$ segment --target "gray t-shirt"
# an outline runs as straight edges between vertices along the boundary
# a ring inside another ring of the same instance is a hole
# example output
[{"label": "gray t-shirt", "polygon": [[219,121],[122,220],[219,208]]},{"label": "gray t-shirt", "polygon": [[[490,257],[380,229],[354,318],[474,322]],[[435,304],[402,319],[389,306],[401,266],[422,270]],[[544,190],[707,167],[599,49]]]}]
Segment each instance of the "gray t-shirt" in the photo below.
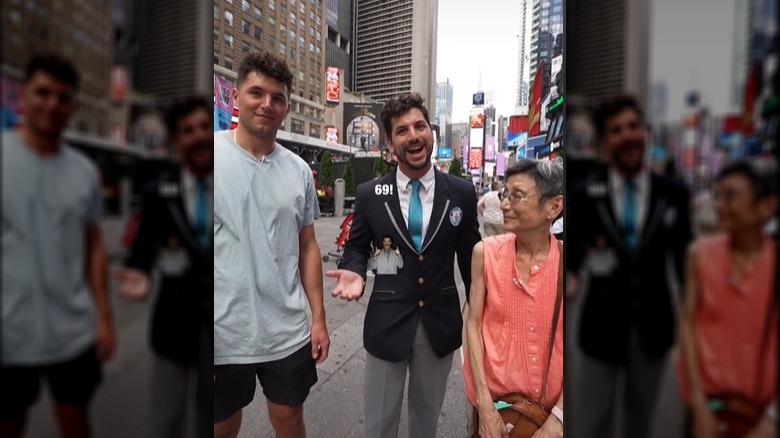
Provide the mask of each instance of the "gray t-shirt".
[{"label": "gray t-shirt", "polygon": [[268,362],[283,358],[303,347],[309,341],[310,332],[306,309],[307,303],[298,268],[299,254],[298,238],[301,228],[312,224],[320,214],[311,170],[304,160],[277,143],[274,151],[261,162],[234,142],[228,131],[219,131],[214,136],[215,162],[214,187],[214,365]]},{"label": "gray t-shirt", "polygon": [[83,352],[94,340],[95,316],[92,296],[85,273],[87,256],[86,231],[88,226],[98,224],[102,213],[102,203],[98,173],[94,165],[82,154],[63,144],[58,154],[44,158],[24,146],[17,132],[10,131],[2,133],[2,227],[2,317],[0,359],[1,365],[42,365],[68,360]]}]

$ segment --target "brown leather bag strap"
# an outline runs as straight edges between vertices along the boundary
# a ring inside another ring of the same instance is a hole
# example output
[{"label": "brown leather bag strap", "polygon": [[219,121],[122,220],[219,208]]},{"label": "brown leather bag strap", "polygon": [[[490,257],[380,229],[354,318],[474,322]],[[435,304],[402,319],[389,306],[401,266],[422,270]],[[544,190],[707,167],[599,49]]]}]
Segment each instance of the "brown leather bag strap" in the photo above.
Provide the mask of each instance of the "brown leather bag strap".
[{"label": "brown leather bag strap", "polygon": [[[773,290],[770,294],[769,302],[766,307],[767,308],[767,312],[764,323],[760,345],[760,352],[764,352],[768,351],[768,344],[770,336],[770,329],[776,312],[774,312],[776,304],[777,282],[777,271],[775,269]],[[763,375],[765,370],[765,360],[759,360],[757,373],[756,375],[755,400],[759,400]],[[775,253],[775,265],[778,265],[777,243],[773,240],[772,244],[774,245]]]},{"label": "brown leather bag strap", "polygon": [[546,391],[548,376],[552,353],[555,335],[562,303],[563,287],[563,275],[564,271],[563,260],[563,243],[558,240],[559,260],[559,267],[555,305],[547,348],[547,360],[544,374],[540,406],[544,412],[546,409]]}]

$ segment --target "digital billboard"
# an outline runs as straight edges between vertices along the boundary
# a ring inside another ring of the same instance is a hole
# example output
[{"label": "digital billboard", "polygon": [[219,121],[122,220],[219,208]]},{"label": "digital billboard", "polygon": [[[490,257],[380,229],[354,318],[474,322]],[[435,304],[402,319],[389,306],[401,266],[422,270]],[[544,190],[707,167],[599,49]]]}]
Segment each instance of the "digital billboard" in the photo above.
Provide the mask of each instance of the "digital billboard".
[{"label": "digital billboard", "polygon": [[340,102],[340,71],[338,67],[326,67],[326,103],[335,105]]},{"label": "digital billboard", "polygon": [[355,157],[359,158],[370,157],[381,157],[382,150],[386,149],[384,132],[381,128],[381,122],[380,115],[384,106],[382,103],[345,103],[343,104],[344,110],[343,116],[344,124],[342,132],[344,137],[344,144],[355,149]]},{"label": "digital billboard", "polygon": [[230,129],[231,125],[232,117],[235,105],[232,95],[233,83],[219,75],[214,75],[214,130],[217,131]]},{"label": "digital billboard", "polygon": [[469,169],[482,169],[482,148],[472,148],[469,152]]}]

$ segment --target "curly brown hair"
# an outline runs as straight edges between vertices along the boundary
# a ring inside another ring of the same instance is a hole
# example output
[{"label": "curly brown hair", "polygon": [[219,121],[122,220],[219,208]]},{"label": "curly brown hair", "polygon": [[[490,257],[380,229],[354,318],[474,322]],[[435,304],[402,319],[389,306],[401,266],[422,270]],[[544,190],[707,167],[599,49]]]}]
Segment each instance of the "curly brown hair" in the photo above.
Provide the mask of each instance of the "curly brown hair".
[{"label": "curly brown hair", "polygon": [[387,137],[391,139],[392,123],[392,119],[401,115],[413,108],[419,109],[422,113],[427,124],[430,125],[429,115],[427,110],[423,104],[424,100],[420,94],[416,92],[409,92],[394,97],[387,101],[381,114],[381,118]]},{"label": "curly brown hair", "polygon": [[282,59],[266,51],[257,52],[251,53],[244,58],[241,63],[238,70],[237,86],[239,89],[250,73],[256,72],[274,79],[286,85],[287,89],[287,96],[290,96],[292,88],[293,75],[286,62]]},{"label": "curly brown hair", "polygon": [[634,95],[628,94],[621,94],[604,99],[596,110],[593,115],[593,123],[596,133],[598,139],[602,139],[606,133],[606,126],[608,121],[613,117],[621,113],[626,109],[634,111],[640,123],[645,124],[644,113],[638,100]]}]

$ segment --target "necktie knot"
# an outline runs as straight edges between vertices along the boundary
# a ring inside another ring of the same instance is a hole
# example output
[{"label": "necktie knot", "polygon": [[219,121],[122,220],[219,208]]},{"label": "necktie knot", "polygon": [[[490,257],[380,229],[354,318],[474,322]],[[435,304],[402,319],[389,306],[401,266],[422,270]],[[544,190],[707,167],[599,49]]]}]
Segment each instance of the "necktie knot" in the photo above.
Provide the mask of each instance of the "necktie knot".
[{"label": "necktie knot", "polygon": [[410,181],[410,184],[412,188],[412,192],[415,193],[419,193],[419,190],[421,186],[421,181],[417,179],[414,179]]}]

